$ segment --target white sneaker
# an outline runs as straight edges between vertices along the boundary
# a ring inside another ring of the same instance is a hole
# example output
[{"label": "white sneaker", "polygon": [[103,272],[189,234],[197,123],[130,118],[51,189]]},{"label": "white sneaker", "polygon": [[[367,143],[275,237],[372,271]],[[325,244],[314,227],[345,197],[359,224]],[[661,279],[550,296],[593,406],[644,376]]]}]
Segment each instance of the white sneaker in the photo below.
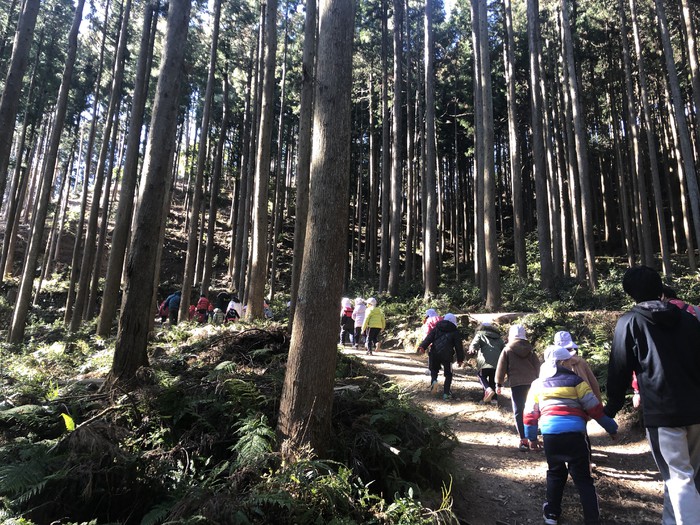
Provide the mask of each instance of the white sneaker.
[{"label": "white sneaker", "polygon": [[495,394],[494,390],[490,387],[485,390],[483,401],[487,403],[491,401]]}]

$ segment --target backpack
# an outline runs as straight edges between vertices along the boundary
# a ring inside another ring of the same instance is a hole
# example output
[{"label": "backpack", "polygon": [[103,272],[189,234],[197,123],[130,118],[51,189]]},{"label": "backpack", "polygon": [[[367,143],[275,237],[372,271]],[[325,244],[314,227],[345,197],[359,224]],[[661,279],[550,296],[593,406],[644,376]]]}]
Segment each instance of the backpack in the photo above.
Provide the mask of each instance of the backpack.
[{"label": "backpack", "polygon": [[684,303],[682,307],[680,309],[694,315],[697,320],[700,321],[700,307],[686,303]]},{"label": "backpack", "polygon": [[438,332],[435,339],[432,344],[431,355],[436,359],[442,362],[448,361],[452,361],[454,350],[454,345],[452,339],[451,332],[443,332],[437,328]]}]

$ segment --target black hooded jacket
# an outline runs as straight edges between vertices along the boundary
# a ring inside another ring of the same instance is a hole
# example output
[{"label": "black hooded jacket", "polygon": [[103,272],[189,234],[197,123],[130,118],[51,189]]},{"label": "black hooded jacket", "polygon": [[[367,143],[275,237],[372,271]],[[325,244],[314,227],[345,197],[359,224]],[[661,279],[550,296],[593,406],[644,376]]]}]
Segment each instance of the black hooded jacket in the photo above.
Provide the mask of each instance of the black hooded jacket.
[{"label": "black hooded jacket", "polygon": [[636,372],[642,400],[644,422],[647,427],[674,427],[687,426],[700,423],[700,323],[693,315],[682,311],[674,305],[658,301],[648,301],[636,305],[617,321],[609,363],[607,387],[608,403],[605,409],[606,414],[612,417],[622,408],[632,377],[632,371]]},{"label": "black hooded jacket", "polygon": [[462,337],[456,326],[451,321],[443,320],[437,323],[420,345],[421,348],[426,349],[432,344],[430,355],[434,358],[441,362],[451,362],[455,353],[459,362],[464,362],[464,352],[462,342]]}]

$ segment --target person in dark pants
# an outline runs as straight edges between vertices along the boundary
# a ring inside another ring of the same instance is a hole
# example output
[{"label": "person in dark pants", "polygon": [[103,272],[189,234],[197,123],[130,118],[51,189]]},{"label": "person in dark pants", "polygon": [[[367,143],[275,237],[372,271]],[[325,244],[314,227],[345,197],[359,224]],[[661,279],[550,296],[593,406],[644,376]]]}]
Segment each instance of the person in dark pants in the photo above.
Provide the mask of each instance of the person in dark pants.
[{"label": "person in dark pants", "polygon": [[617,432],[617,423],[603,412],[603,406],[584,380],[561,364],[571,357],[566,347],[551,346],[545,351],[548,358],[541,367],[539,377],[532,384],[527,397],[524,416],[525,433],[532,446],[537,442],[538,426],[543,436],[544,451],[548,463],[546,493],[546,501],[543,506],[544,521],[545,525],[557,525],[562,512],[561,503],[569,473],[578,491],[583,509],[584,524],[589,525],[600,525],[600,514],[595,486],[590,471],[590,451],[586,436],[586,415],[596,420],[614,439]]},{"label": "person in dark pants", "polygon": [[525,328],[518,323],[510,327],[507,345],[501,353],[497,364],[495,378],[497,395],[501,395],[503,385],[507,376],[510,383],[512,407],[515,421],[520,440],[518,447],[521,451],[528,451],[530,446],[524,432],[523,421],[523,412],[528,392],[531,384],[538,376],[540,367],[540,362],[531,343],[527,339]]},{"label": "person in dark pants", "polygon": [[438,374],[443,367],[445,379],[443,390],[443,399],[447,400],[452,397],[451,389],[452,377],[452,363],[456,354],[458,365],[462,366],[464,359],[464,353],[461,335],[457,328],[457,321],[454,314],[448,313],[443,320],[437,323],[419,346],[419,352],[424,353],[426,348],[430,347],[429,364],[431,375],[430,391],[432,392],[436,389]]},{"label": "person in dark pants", "polygon": [[469,355],[476,355],[478,378],[484,391],[483,400],[486,403],[492,402],[496,405],[497,401],[495,375],[500,355],[505,345],[500,333],[497,328],[490,323],[486,322],[480,324],[474,337],[469,347]]}]

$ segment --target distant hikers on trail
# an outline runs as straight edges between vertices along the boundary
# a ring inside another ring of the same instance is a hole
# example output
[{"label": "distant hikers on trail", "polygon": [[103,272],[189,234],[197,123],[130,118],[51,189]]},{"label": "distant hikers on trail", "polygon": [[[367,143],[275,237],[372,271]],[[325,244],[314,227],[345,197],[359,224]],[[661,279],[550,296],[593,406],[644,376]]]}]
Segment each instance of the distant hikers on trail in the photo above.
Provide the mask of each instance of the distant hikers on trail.
[{"label": "distant hikers on trail", "polygon": [[161,322],[165,322],[167,318],[171,325],[176,325],[178,318],[178,311],[181,300],[181,293],[179,290],[168,296],[161,304],[159,311],[161,318]]},{"label": "distant hikers on trail", "polygon": [[442,367],[444,372],[443,399],[448,400],[452,398],[451,386],[452,380],[452,363],[455,357],[460,368],[464,361],[464,353],[461,335],[457,327],[457,320],[455,314],[447,313],[443,320],[438,322],[419,345],[419,352],[424,353],[429,347],[429,367],[431,375],[430,392],[436,392],[439,373]]}]

